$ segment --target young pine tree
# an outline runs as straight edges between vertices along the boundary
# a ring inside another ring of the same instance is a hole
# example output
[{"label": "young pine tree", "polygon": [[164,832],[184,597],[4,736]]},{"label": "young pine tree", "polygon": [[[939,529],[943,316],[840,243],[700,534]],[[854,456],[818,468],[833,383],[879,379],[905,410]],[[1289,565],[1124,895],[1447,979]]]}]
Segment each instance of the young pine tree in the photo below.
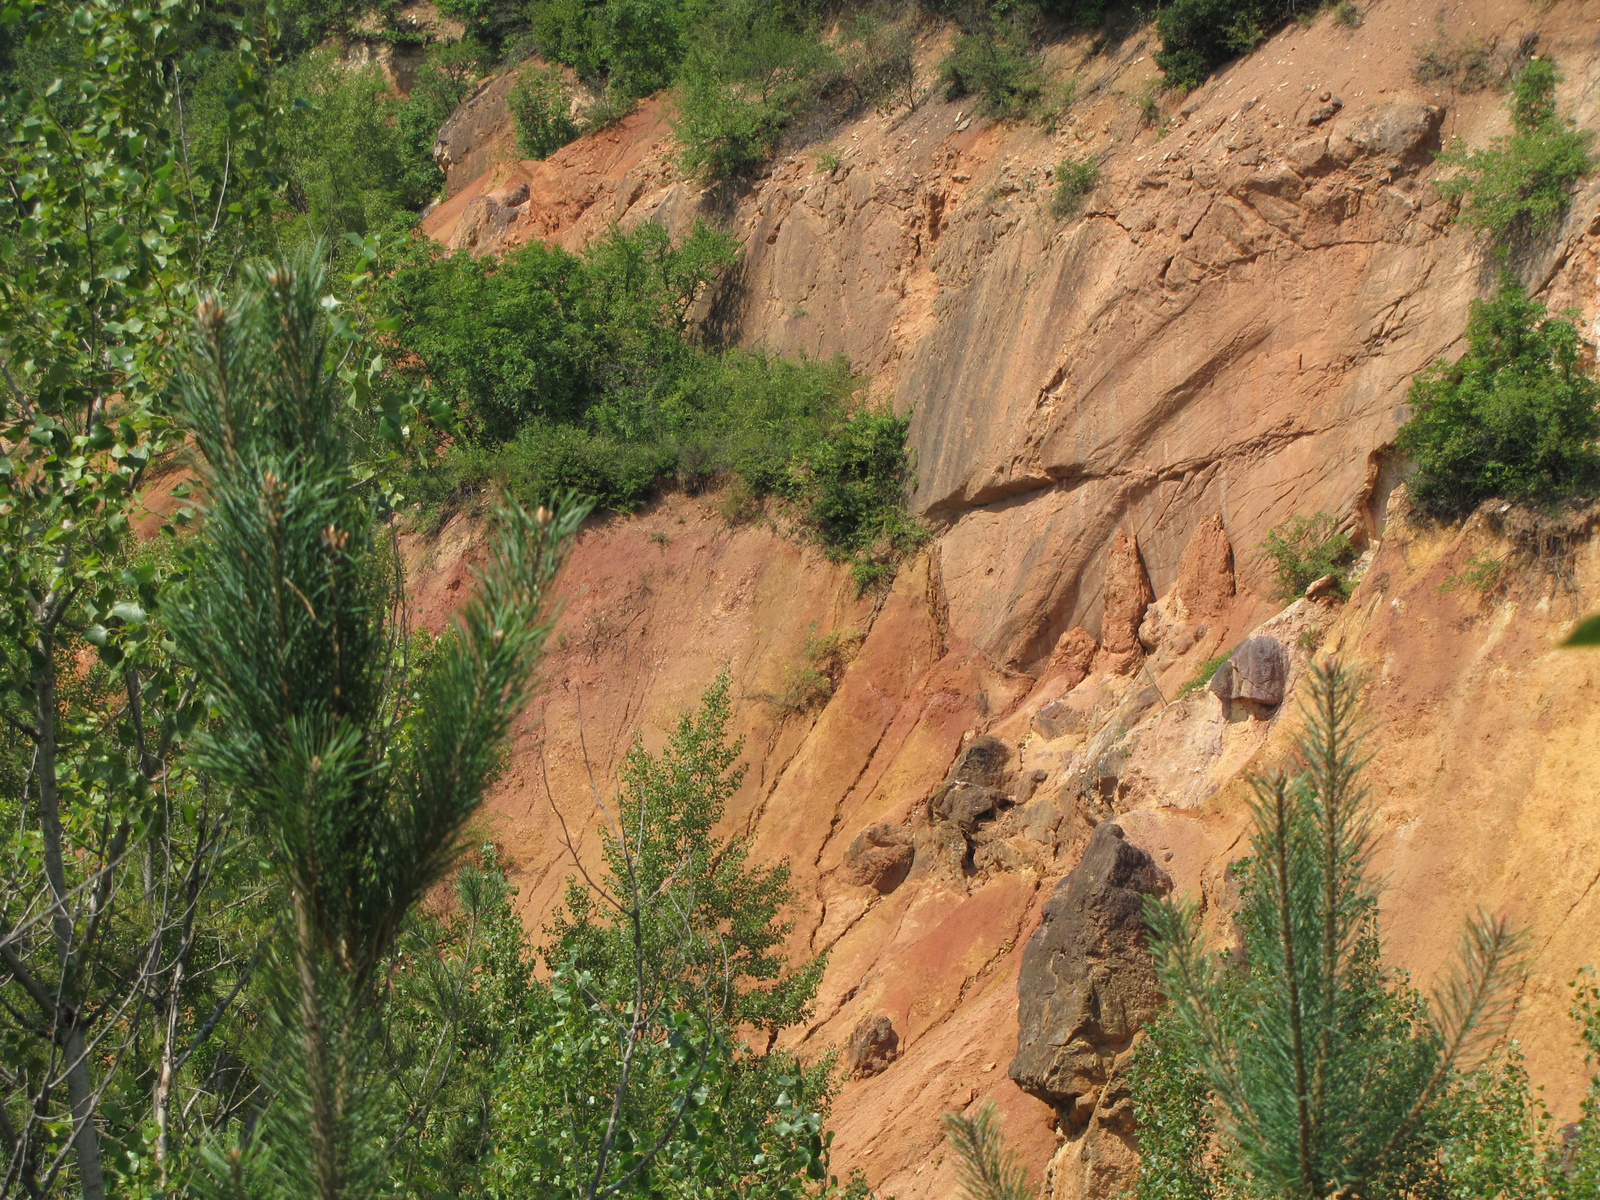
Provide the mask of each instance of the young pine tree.
[{"label": "young pine tree", "polygon": [[220,1195],[328,1200],[373,1194],[386,1180],[391,1139],[403,1128],[378,1053],[379,972],[409,911],[453,864],[462,830],[494,777],[549,628],[548,589],[585,510],[569,505],[556,515],[505,507],[475,594],[419,681],[408,658],[398,562],[380,533],[372,493],[357,482],[341,420],[340,343],[326,316],[321,271],[303,262],[249,272],[238,304],[204,301],[179,401],[203,461],[204,523],[189,550],[192,577],[171,611],[173,639],[208,695],[213,719],[195,742],[200,767],[239,798],[283,908],[282,935],[263,974],[265,1020],[247,1050],[263,1086],[262,1112],[209,1154],[209,1182]]},{"label": "young pine tree", "polygon": [[966,1200],[1034,1200],[1037,1191],[1028,1183],[1026,1170],[1017,1160],[1015,1151],[1005,1143],[993,1102],[985,1102],[971,1119],[952,1111],[945,1114],[943,1120],[947,1136],[958,1154],[958,1170]]},{"label": "young pine tree", "polygon": [[1301,769],[1255,779],[1253,855],[1242,864],[1241,949],[1226,956],[1205,948],[1192,904],[1148,903],[1158,975],[1173,1007],[1150,1040],[1163,1062],[1143,1051],[1136,1091],[1140,1124],[1152,1131],[1139,1196],[1267,1195],[1292,1200],[1405,1195],[1435,1170],[1443,1101],[1460,1070],[1502,1029],[1512,1006],[1507,982],[1521,956],[1522,938],[1503,923],[1481,916],[1465,928],[1460,966],[1428,1003],[1380,962],[1376,889],[1369,871],[1374,842],[1358,720],[1359,680],[1349,670],[1334,662],[1313,668],[1303,709],[1308,727],[1297,743]]}]

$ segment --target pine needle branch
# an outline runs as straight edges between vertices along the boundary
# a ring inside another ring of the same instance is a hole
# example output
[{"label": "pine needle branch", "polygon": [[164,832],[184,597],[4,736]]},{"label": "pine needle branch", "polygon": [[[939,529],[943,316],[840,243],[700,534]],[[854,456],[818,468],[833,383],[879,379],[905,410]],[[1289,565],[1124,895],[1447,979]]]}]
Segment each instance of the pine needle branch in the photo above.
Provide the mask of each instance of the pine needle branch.
[{"label": "pine needle branch", "polygon": [[1028,1183],[1026,1170],[1016,1159],[1014,1150],[1006,1144],[998,1123],[995,1107],[992,1102],[985,1102],[970,1120],[953,1111],[945,1114],[943,1119],[946,1131],[959,1156],[959,1172],[966,1200],[1034,1200],[1035,1191]]}]

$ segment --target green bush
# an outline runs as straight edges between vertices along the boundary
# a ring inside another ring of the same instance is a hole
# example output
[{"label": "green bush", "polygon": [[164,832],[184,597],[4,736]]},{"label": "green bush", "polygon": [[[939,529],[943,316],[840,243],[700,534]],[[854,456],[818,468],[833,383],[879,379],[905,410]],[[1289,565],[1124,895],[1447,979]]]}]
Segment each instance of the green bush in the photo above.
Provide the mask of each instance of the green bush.
[{"label": "green bush", "polygon": [[906,514],[903,499],[913,477],[905,442],[910,417],[898,417],[886,408],[859,411],[832,429],[804,455],[806,519],[833,554],[854,559],[854,576],[860,592],[887,580],[896,561],[919,546],[928,537],[925,528]]},{"label": "green bush", "polygon": [[[473,49],[456,44],[429,48],[408,97],[397,96],[377,65],[353,69],[322,48],[282,67],[273,82],[273,98],[284,114],[277,127],[281,189],[259,199],[283,216],[299,220],[251,230],[261,250],[283,241],[306,242],[317,237],[338,250],[345,234],[363,235],[399,231],[414,225],[417,211],[437,196],[444,180],[431,152],[438,129],[470,88],[479,71]],[[199,57],[187,81],[186,122],[190,159],[196,171],[221,176],[229,173],[228,134],[234,97],[234,54],[227,52]]]},{"label": "green bush", "polygon": [[1045,84],[1036,55],[1030,48],[1029,31],[1020,20],[959,36],[940,73],[948,101],[971,96],[983,114],[1003,119],[1024,119],[1033,115],[1045,95]]},{"label": "green bush", "polygon": [[1600,387],[1585,365],[1585,344],[1570,320],[1551,317],[1516,284],[1506,280],[1492,299],[1474,302],[1466,333],[1469,349],[1454,365],[1439,361],[1417,376],[1408,395],[1415,414],[1400,431],[1397,443],[1417,467],[1409,488],[1419,505],[1439,516],[1460,516],[1491,496],[1545,504],[1589,491],[1600,474],[1595,442],[1600,430]]},{"label": "green bush", "polygon": [[860,579],[888,576],[898,558],[920,543],[923,533],[902,509],[911,470],[904,443],[908,421],[885,410],[850,411],[860,384],[845,360],[786,359],[754,349],[712,354],[686,340],[692,306],[715,275],[735,260],[732,240],[701,225],[676,244],[655,224],[613,233],[581,256],[533,242],[498,260],[438,254],[419,241],[384,275],[379,311],[392,322],[406,368],[462,417],[457,437],[437,465],[407,486],[407,492],[435,505],[495,483],[530,501],[570,487],[616,511],[633,510],[663,485],[698,490],[722,478],[738,479],[752,503],[774,495],[795,506],[804,524],[831,553],[857,561]]},{"label": "green bush", "polygon": [[1084,200],[1100,180],[1100,168],[1096,162],[1065,160],[1055,168],[1056,186],[1050,209],[1052,216],[1058,219],[1067,219],[1077,214]]},{"label": "green bush", "polygon": [[1513,1042],[1490,1061],[1461,1080],[1451,1099],[1449,1119],[1444,1127],[1439,1156],[1443,1175],[1451,1187],[1446,1195],[1462,1197],[1524,1197],[1539,1200],[1576,1200],[1600,1195],[1600,1075],[1593,1072],[1600,1059],[1600,993],[1591,970],[1584,970],[1572,984],[1575,997],[1569,1014],[1578,1025],[1587,1086],[1579,1107],[1581,1120],[1564,1126],[1529,1079],[1519,1044]]},{"label": "green bush", "polygon": [[612,431],[626,437],[640,433],[627,425],[627,387],[649,387],[674,377],[692,354],[681,334],[690,306],[712,278],[735,260],[733,240],[700,224],[676,247],[659,225],[647,224],[630,233],[614,231],[583,257],[534,241],[497,260],[439,254],[422,242],[414,243],[383,283],[380,303],[397,327],[396,339],[429,381],[463,415],[468,436],[493,443],[511,438],[527,421],[572,421],[609,397],[615,410]]},{"label": "green bush", "polygon": [[514,49],[516,43],[526,35],[528,20],[524,6],[525,0],[440,0],[439,9],[443,14],[460,20],[466,28],[466,40],[479,46],[488,62],[497,62],[503,58],[516,62],[516,54],[506,52]]},{"label": "green bush", "polygon": [[1190,694],[1203,688],[1208,685],[1220,667],[1231,656],[1232,650],[1224,654],[1208,659],[1202,665],[1196,676],[1182,686],[1177,694],[1180,697]]},{"label": "green bush", "polygon": [[650,498],[676,464],[669,447],[623,442],[572,424],[535,420],[521,429],[508,443],[490,446],[467,443],[452,447],[438,466],[410,490],[423,501],[436,504],[480,491],[492,484],[517,497],[533,500],[572,489],[614,512],[633,512]]},{"label": "green bush", "polygon": [[1464,201],[1457,219],[1486,233],[1503,253],[1510,242],[1553,230],[1567,210],[1574,184],[1593,170],[1592,132],[1573,128],[1559,117],[1553,98],[1558,75],[1549,60],[1536,60],[1523,69],[1515,81],[1511,103],[1514,128],[1511,135],[1495,139],[1488,150],[1469,151],[1459,142],[1439,158],[1442,164],[1459,172],[1438,185],[1441,194]]},{"label": "green bush", "polygon": [[1220,65],[1260,44],[1275,24],[1318,6],[1314,0],[1177,0],[1159,11],[1156,25],[1163,46],[1154,56],[1171,86],[1185,88],[1197,87]]},{"label": "green bush", "polygon": [[671,85],[689,44],[687,33],[695,9],[679,0],[534,0],[528,10],[532,31],[543,56],[552,61],[571,66],[583,81],[595,87],[603,87],[629,102]]},{"label": "green bush", "polygon": [[[280,128],[289,203],[305,217],[311,236],[332,242],[344,233],[368,234],[409,224],[418,197],[412,186],[407,153],[394,119],[395,98],[377,65],[354,71],[341,64],[331,50],[319,50],[279,74],[275,89],[286,110]],[[428,193],[438,188],[436,179]]]},{"label": "green bush", "polygon": [[678,162],[687,174],[710,182],[751,174],[770,157],[783,131],[814,102],[822,82],[833,74],[834,59],[813,30],[782,8],[759,4],[754,0],[735,0],[702,21],[695,28],[695,45],[681,69],[673,130],[682,148]]},{"label": "green bush", "polygon": [[859,103],[886,113],[903,104],[909,107],[915,103],[914,78],[915,24],[909,19],[886,21],[868,13],[858,13],[845,23],[842,36],[845,74],[855,92]]},{"label": "green bush", "polygon": [[558,70],[528,69],[510,94],[508,102],[514,125],[519,153],[528,159],[541,160],[579,136],[579,129],[571,114],[571,98]]},{"label": "green bush", "polygon": [[1271,562],[1275,568],[1277,594],[1280,599],[1291,601],[1302,595],[1311,584],[1326,576],[1333,575],[1340,595],[1348,593],[1350,567],[1356,556],[1355,548],[1349,537],[1338,530],[1335,518],[1330,513],[1320,512],[1309,516],[1297,516],[1272,528],[1259,548],[1260,555]]}]

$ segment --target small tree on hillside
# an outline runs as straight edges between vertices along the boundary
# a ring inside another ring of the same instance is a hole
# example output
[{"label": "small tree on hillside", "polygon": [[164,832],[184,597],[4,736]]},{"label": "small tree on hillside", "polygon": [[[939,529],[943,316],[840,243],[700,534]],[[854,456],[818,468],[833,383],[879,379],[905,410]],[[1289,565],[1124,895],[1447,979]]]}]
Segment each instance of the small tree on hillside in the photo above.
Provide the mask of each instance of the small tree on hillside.
[{"label": "small tree on hillside", "polygon": [[192,578],[171,611],[172,636],[208,694],[214,720],[196,740],[196,757],[212,779],[238,796],[284,911],[283,934],[263,979],[265,1019],[251,1049],[264,1090],[260,1115],[234,1130],[232,1146],[213,1145],[209,1179],[220,1195],[327,1200],[375,1194],[387,1180],[390,1141],[404,1128],[378,1052],[379,972],[409,911],[453,864],[461,831],[499,770],[505,743],[546,637],[549,585],[585,511],[576,505],[554,517],[506,507],[475,595],[419,680],[407,658],[398,562],[379,535],[371,494],[356,481],[340,414],[339,343],[329,327],[321,272],[304,263],[253,272],[238,306],[203,302],[192,363],[181,382],[181,406],[203,458],[206,501],[203,530],[188,549]]},{"label": "small tree on hillside", "polygon": [[1554,100],[1558,74],[1549,60],[1534,60],[1523,69],[1514,82],[1510,107],[1514,132],[1493,141],[1488,149],[1469,152],[1460,140],[1439,158],[1442,165],[1457,168],[1457,175],[1438,184],[1440,194],[1463,201],[1458,220],[1487,233],[1502,258],[1514,242],[1554,230],[1569,207],[1574,184],[1593,169],[1595,160],[1590,151],[1594,133],[1577,129],[1560,117]]},{"label": "small tree on hillside", "polygon": [[1584,492],[1599,482],[1600,386],[1584,363],[1586,347],[1575,326],[1567,319],[1552,317],[1518,285],[1506,279],[1492,298],[1473,302],[1466,332],[1469,349],[1455,364],[1438,361],[1417,376],[1408,396],[1416,411],[1400,432],[1396,442],[1418,468],[1409,488],[1423,509],[1442,516],[1460,516],[1490,497],[1546,504]]},{"label": "small tree on hillside", "polygon": [[1512,1009],[1508,984],[1521,954],[1522,938],[1504,923],[1481,916],[1466,927],[1458,969],[1428,1003],[1380,961],[1376,888],[1369,877],[1374,838],[1367,791],[1358,780],[1366,761],[1357,724],[1359,680],[1336,663],[1313,668],[1303,708],[1308,726],[1297,742],[1302,768],[1255,779],[1253,855],[1242,863],[1241,948],[1223,955],[1205,947],[1192,903],[1147,902],[1158,974],[1173,1009],[1150,1042],[1165,1059],[1153,1067],[1147,1050],[1135,1094],[1141,1127],[1149,1130],[1140,1198],[1255,1194],[1304,1200],[1405,1195],[1434,1171],[1444,1100],[1457,1074],[1502,1028]]},{"label": "small tree on hillside", "polygon": [[[678,1003],[706,996],[722,1022],[753,1027],[769,1037],[806,1016],[824,963],[820,956],[791,971],[782,944],[792,927],[780,915],[794,897],[787,863],[752,867],[744,842],[714,834],[745,773],[737,761],[742,741],[729,738],[729,678],[723,673],[704,693],[698,713],[684,714],[660,755],[651,755],[636,740],[622,766],[622,790],[604,836],[605,877],[594,886],[570,880],[564,909],[554,917],[545,954],[552,968],[566,963],[602,978],[629,978],[636,937],[654,968],[648,987],[651,995],[674,994]],[[647,899],[636,927],[626,899],[636,892]]]},{"label": "small tree on hillside", "polygon": [[[791,970],[782,944],[791,927],[779,917],[793,896],[787,864],[752,866],[743,841],[713,834],[742,778],[738,742],[728,737],[728,678],[723,674],[707,689],[698,712],[683,715],[662,753],[651,755],[636,741],[625,758],[618,801],[605,804],[604,873],[570,881],[564,910],[557,913],[542,951],[552,979],[527,991],[497,1090],[493,1157],[488,1177],[493,1196],[596,1200],[617,1196],[742,1197],[795,1200],[834,1194],[817,1186],[827,1167],[822,1121],[828,1103],[831,1056],[808,1068],[772,1044],[779,1030],[806,1017],[823,967],[820,956]],[[754,1030],[766,1044],[748,1053],[739,1043]]]}]

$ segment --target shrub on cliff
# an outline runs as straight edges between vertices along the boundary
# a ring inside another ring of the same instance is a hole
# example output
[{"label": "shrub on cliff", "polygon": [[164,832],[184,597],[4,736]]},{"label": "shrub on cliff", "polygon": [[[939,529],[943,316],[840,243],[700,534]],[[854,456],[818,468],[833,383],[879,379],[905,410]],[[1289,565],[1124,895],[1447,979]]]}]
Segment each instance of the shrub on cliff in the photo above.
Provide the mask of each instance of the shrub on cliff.
[{"label": "shrub on cliff", "polygon": [[1065,220],[1077,214],[1086,198],[1100,180],[1100,166],[1092,160],[1076,161],[1068,159],[1057,165],[1054,172],[1057,183],[1051,202],[1051,215],[1060,220]]},{"label": "shrub on cliff", "polygon": [[1341,595],[1347,592],[1349,569],[1356,556],[1355,548],[1349,537],[1338,529],[1336,520],[1331,513],[1319,513],[1297,516],[1272,528],[1259,548],[1260,556],[1273,563],[1277,594],[1280,599],[1291,601],[1301,596],[1311,584],[1331,574]]},{"label": "shrub on cliff", "polygon": [[1219,66],[1262,42],[1274,26],[1301,12],[1312,11],[1318,6],[1315,0],[1176,0],[1157,14],[1157,29],[1163,45],[1154,57],[1172,87],[1195,88]]},{"label": "shrub on cliff", "polygon": [[670,86],[687,49],[691,7],[678,0],[535,0],[526,9],[534,40],[545,59],[572,67],[584,82],[632,100]]},{"label": "shrub on cliff", "polygon": [[1021,119],[1029,117],[1043,100],[1046,85],[1036,55],[1031,48],[1031,32],[1023,11],[1003,19],[989,19],[958,38],[940,73],[949,101],[970,96],[981,113],[1003,119]]},{"label": "shrub on cliff", "polygon": [[700,224],[676,244],[659,225],[644,225],[631,232],[614,231],[581,256],[535,242],[498,259],[437,255],[419,242],[384,276],[379,303],[405,360],[397,375],[418,377],[460,416],[453,447],[407,486],[410,493],[434,504],[495,482],[530,500],[570,488],[616,511],[632,511],[664,485],[699,491],[720,478],[735,478],[751,499],[779,496],[828,552],[854,560],[861,585],[891,575],[894,562],[919,544],[924,532],[903,510],[911,473],[905,442],[908,419],[853,403],[862,385],[845,360],[788,359],[757,350],[714,353],[688,340],[691,312],[716,274],[735,261],[732,240]]},{"label": "shrub on cliff", "polygon": [[1508,279],[1491,299],[1474,301],[1466,333],[1469,349],[1456,363],[1436,362],[1416,377],[1408,397],[1416,413],[1399,432],[1397,443],[1417,467],[1409,489],[1422,509],[1446,517],[1460,516],[1491,496],[1545,504],[1590,491],[1600,480],[1600,458],[1595,445],[1600,432],[1600,387],[1585,362],[1585,344],[1570,320],[1547,316],[1546,309]]},{"label": "shrub on cliff", "polygon": [[[289,207],[302,214],[311,236],[331,240],[347,232],[366,234],[408,224],[415,218],[411,210],[433,196],[442,180],[437,171],[424,172],[396,117],[406,109],[393,95],[381,71],[375,66],[350,71],[331,51],[320,50],[283,71],[276,84],[279,97],[289,101],[277,132],[282,153],[279,165],[287,179]],[[290,226],[289,237],[305,237],[305,227]],[[218,112],[214,119],[225,128],[226,116]]]},{"label": "shrub on cliff", "polygon": [[693,355],[683,336],[690,308],[713,279],[736,259],[734,240],[700,223],[675,244],[660,225],[646,224],[631,232],[613,231],[582,256],[534,241],[497,259],[435,254],[424,242],[412,245],[386,278],[379,295],[384,315],[397,325],[395,339],[418,371],[461,412],[468,437],[493,443],[511,438],[530,420],[575,420],[608,397],[624,408],[624,395],[675,379]]},{"label": "shrub on cliff", "polygon": [[571,114],[571,99],[558,71],[529,69],[509,95],[508,104],[513,120],[519,153],[530,159],[541,160],[578,137],[579,129]]},{"label": "shrub on cliff", "polygon": [[748,175],[769,157],[784,129],[810,105],[820,85],[835,71],[834,57],[807,21],[784,6],[753,0],[726,0],[722,6],[713,8],[695,25],[694,44],[680,70],[673,131],[681,145],[680,164],[688,174],[710,182]]},{"label": "shrub on cliff", "polygon": [[863,591],[883,578],[884,569],[920,545],[927,535],[921,524],[907,517],[903,498],[911,483],[911,466],[905,443],[910,420],[886,408],[861,410],[835,425],[806,452],[801,463],[805,481],[802,488],[807,520],[817,531],[822,542],[836,554],[855,559],[857,587]]},{"label": "shrub on cliff", "polygon": [[1563,1127],[1530,1082],[1518,1043],[1512,1042],[1494,1061],[1464,1079],[1454,1095],[1440,1153],[1442,1173],[1454,1188],[1447,1195],[1463,1197],[1517,1197],[1532,1200],[1587,1200],[1600,1194],[1600,1075],[1592,1072],[1600,1057],[1600,991],[1590,970],[1573,982],[1572,1018],[1578,1023],[1585,1065],[1591,1071],[1578,1122]]},{"label": "shrub on cliff", "polygon": [[1549,60],[1534,60],[1515,79],[1511,101],[1513,133],[1493,140],[1487,150],[1468,151],[1459,141],[1440,157],[1441,165],[1457,168],[1457,175],[1438,184],[1440,194],[1463,201],[1457,219],[1486,233],[1502,255],[1513,241],[1553,230],[1567,210],[1574,184],[1594,169],[1593,132],[1577,129],[1559,116],[1553,97],[1558,76]]}]

